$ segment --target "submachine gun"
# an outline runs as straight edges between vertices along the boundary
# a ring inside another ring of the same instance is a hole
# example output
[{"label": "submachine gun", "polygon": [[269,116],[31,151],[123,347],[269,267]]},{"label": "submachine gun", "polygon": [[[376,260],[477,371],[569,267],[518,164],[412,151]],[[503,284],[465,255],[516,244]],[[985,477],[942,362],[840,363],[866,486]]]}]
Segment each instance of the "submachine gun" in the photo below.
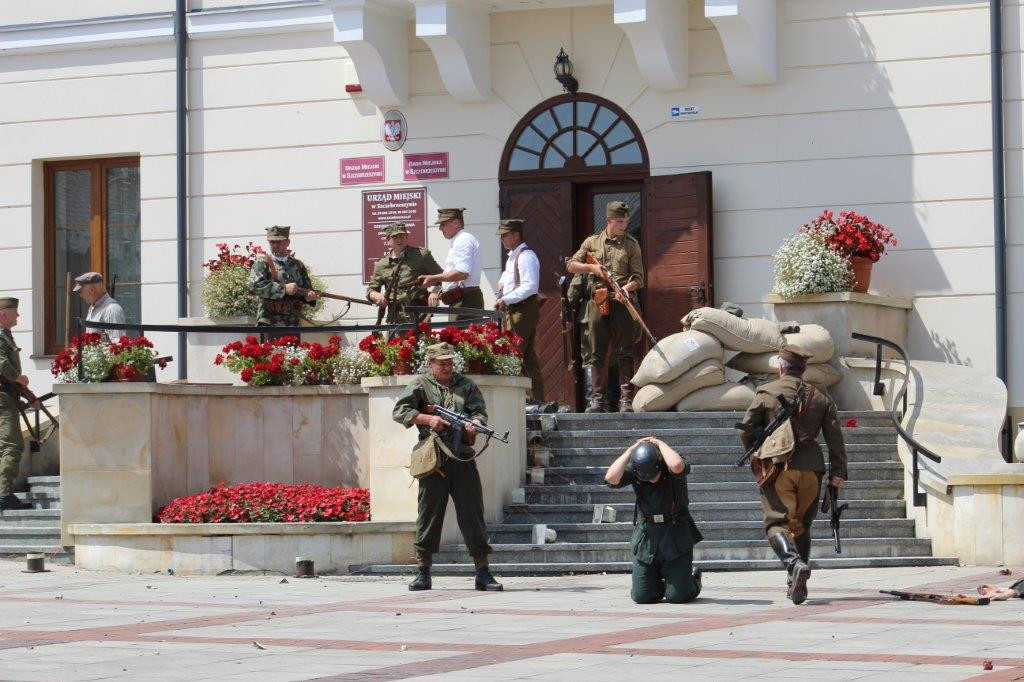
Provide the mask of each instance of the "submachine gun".
[{"label": "submachine gun", "polygon": [[836,554],[841,554],[842,548],[841,549],[840,527],[841,515],[849,506],[849,502],[838,503],[839,489],[830,484],[826,486],[822,501],[821,512],[830,514],[830,525],[834,541],[834,549]]},{"label": "submachine gun", "polygon": [[[460,461],[469,461],[478,457],[486,450],[492,437],[508,445],[508,437],[510,432],[506,430],[502,435],[489,427],[478,424],[472,420],[470,416],[463,413],[459,413],[439,405],[432,404],[427,406],[426,412],[439,416],[450,423],[445,432],[451,432],[453,438],[452,457]],[[459,455],[466,425],[472,423],[478,433],[482,434],[487,438],[482,449],[469,459],[461,459]]]},{"label": "submachine gun", "polygon": [[[39,452],[42,446],[56,431],[59,426],[57,418],[52,415],[42,402],[55,396],[52,392],[38,397],[28,388],[17,381],[13,381],[4,377],[0,377],[0,391],[12,397],[15,401],[19,412],[31,436],[30,452]],[[50,426],[45,437],[43,437],[39,417],[40,411],[50,419]],[[30,409],[34,411],[34,420],[30,420],[27,413]]]}]

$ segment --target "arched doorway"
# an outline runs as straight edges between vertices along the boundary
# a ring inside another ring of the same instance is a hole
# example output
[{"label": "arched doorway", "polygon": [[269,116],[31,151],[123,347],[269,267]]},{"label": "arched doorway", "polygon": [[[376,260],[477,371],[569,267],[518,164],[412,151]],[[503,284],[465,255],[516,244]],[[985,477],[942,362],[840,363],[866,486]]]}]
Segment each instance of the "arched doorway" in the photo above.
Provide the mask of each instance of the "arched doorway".
[{"label": "arched doorway", "polygon": [[641,242],[648,284],[640,300],[647,303],[644,319],[658,339],[679,329],[678,320],[686,311],[712,301],[711,254],[711,172],[650,176],[648,152],[641,133],[625,111],[613,103],[590,93],[566,94],[542,102],[525,115],[508,137],[499,171],[501,216],[526,219],[525,237],[541,261],[541,293],[548,299],[541,312],[536,345],[545,380],[545,398],[580,408],[581,394],[564,358],[567,351],[575,360],[576,377],[579,371],[579,346],[565,348],[558,277],[565,272],[564,260],[573,255],[584,238],[604,228],[604,206],[611,201],[626,201],[632,207],[629,231]]}]

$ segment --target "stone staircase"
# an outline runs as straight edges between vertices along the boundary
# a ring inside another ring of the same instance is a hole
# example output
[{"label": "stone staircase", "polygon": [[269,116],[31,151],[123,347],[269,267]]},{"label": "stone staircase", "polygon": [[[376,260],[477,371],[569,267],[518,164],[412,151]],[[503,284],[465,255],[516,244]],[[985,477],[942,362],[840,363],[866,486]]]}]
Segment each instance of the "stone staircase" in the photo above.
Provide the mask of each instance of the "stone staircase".
[{"label": "stone staircase", "polygon": [[32,504],[34,509],[20,510],[6,510],[0,513],[0,556],[22,558],[27,553],[45,553],[47,561],[56,561],[67,563],[73,561],[73,554],[60,545],[60,476],[55,476],[28,477],[29,493],[16,493],[19,498]]},{"label": "stone staircase", "polygon": [[[690,510],[705,538],[695,549],[695,563],[708,570],[750,570],[778,568],[780,564],[766,541],[761,522],[761,506],[749,469],[734,466],[743,452],[733,427],[741,413],[709,412],[705,413],[579,414],[557,415],[557,429],[541,432],[537,416],[528,416],[527,427],[554,456],[544,471],[544,485],[525,485],[526,503],[506,506],[504,523],[489,525],[492,567],[497,575],[525,575],[630,571],[633,494],[631,488],[613,490],[602,483],[605,470],[638,437],[656,434],[686,456],[694,467],[689,479]],[[849,480],[841,496],[851,504],[842,517],[842,555],[835,555],[827,517],[821,514],[813,527],[812,564],[821,568],[892,566],[956,565],[956,557],[931,557],[930,540],[915,538],[913,521],[906,518],[903,496],[903,470],[897,454],[896,435],[886,412],[850,412],[841,414],[841,422],[856,418],[857,427],[844,429],[849,459]],[[447,545],[434,558],[434,574],[472,574],[473,564],[463,545]],[[532,544],[534,524],[545,524],[557,532],[556,543]],[[612,506],[617,512],[615,523],[591,523],[595,505]],[[378,574],[410,573],[415,567],[404,565],[365,566],[363,572]]]}]

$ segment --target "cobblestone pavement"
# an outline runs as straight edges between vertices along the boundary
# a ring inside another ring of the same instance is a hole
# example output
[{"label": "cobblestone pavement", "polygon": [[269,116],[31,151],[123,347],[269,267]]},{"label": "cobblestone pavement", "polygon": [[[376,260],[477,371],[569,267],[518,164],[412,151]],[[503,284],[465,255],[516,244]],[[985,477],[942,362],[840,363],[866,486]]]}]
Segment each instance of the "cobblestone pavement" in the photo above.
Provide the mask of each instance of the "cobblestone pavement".
[{"label": "cobblestone pavement", "polygon": [[609,575],[504,579],[504,593],[475,593],[468,578],[436,578],[433,592],[408,593],[405,578],[326,578],[305,580],[277,575],[201,577],[93,573],[56,565],[46,574],[22,574],[23,563],[0,563],[0,679],[5,680],[335,680],[634,680],[657,674],[699,680],[764,678],[926,680],[1024,680],[1024,599],[981,607],[899,602],[878,593],[879,588],[969,592],[980,582],[1010,582],[998,569],[944,567],[815,571],[809,601],[796,608],[784,598],[783,572],[707,573],[702,597],[691,605],[635,605],[628,599],[628,575]]}]

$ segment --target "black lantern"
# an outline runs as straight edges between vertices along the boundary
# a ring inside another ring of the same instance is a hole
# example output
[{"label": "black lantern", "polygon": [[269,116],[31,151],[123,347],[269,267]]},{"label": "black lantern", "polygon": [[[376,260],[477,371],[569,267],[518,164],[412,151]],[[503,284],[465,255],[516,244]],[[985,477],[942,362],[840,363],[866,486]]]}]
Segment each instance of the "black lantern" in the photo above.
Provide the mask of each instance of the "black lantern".
[{"label": "black lantern", "polygon": [[554,66],[554,73],[557,81],[562,85],[566,92],[574,94],[578,91],[579,85],[577,79],[573,77],[573,66],[568,55],[565,53],[564,48],[560,48]]}]

